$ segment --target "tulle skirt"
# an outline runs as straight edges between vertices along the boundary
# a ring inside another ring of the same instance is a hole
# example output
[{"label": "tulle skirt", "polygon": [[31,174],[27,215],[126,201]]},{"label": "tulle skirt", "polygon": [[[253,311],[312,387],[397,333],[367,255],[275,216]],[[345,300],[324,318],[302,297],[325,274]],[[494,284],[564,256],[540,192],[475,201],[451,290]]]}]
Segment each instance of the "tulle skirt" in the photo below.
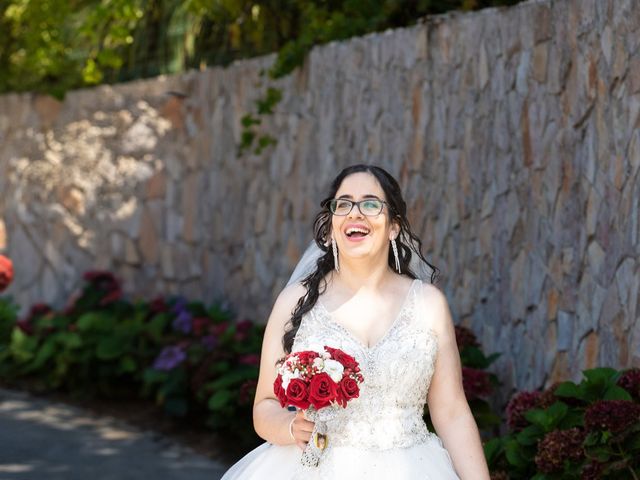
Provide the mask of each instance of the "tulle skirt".
[{"label": "tulle skirt", "polygon": [[438,437],[433,436],[425,442],[408,447],[385,450],[370,450],[349,446],[338,446],[325,451],[318,467],[305,467],[300,463],[301,451],[296,445],[279,446],[265,443],[250,452],[228,470],[221,480],[337,480],[355,480],[359,479],[374,480],[458,480],[448,453],[443,447]]}]

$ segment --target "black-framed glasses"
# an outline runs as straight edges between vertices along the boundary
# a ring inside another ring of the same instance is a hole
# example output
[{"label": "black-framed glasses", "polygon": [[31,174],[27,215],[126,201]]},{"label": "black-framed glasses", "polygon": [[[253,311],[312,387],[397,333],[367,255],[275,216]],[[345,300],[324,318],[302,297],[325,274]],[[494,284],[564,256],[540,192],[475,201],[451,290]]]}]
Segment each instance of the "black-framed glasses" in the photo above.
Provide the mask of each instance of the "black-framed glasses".
[{"label": "black-framed glasses", "polygon": [[365,216],[376,216],[380,214],[386,202],[377,198],[368,198],[357,202],[344,198],[336,198],[328,201],[328,207],[332,214],[339,216],[345,216],[349,214],[355,205],[356,205],[361,214]]}]

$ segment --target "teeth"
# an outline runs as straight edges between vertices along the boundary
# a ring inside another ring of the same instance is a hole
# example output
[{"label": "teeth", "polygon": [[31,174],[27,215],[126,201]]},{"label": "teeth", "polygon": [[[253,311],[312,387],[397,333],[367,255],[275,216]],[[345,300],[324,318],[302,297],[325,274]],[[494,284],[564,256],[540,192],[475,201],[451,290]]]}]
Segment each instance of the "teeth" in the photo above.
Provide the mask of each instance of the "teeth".
[{"label": "teeth", "polygon": [[348,229],[347,229],[346,233],[347,235],[351,235],[356,232],[362,233],[366,235],[367,234],[369,233],[369,230],[361,228],[356,227],[352,227]]}]

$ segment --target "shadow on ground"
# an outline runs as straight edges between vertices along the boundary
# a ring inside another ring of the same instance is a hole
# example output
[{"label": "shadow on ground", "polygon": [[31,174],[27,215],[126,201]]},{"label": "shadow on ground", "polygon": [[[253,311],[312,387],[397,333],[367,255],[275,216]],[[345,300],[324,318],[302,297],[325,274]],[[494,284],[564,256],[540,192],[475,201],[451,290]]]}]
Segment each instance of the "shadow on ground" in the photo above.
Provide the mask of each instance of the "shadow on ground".
[{"label": "shadow on ground", "polygon": [[219,479],[224,471],[224,466],[216,462],[152,433],[140,431],[108,417],[96,417],[77,408],[32,397],[24,393],[0,389],[0,480],[98,480],[117,479],[182,480]]}]

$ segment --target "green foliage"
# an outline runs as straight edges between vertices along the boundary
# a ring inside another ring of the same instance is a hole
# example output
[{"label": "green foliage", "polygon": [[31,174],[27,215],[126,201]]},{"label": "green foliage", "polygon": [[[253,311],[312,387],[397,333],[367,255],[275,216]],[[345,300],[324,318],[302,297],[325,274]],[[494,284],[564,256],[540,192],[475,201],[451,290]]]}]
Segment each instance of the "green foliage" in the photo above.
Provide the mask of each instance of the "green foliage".
[{"label": "green foliage", "polygon": [[7,382],[27,381],[32,388],[43,390],[64,390],[76,396],[96,395],[105,398],[120,398],[149,397],[169,415],[189,418],[233,439],[239,445],[253,446],[257,440],[252,425],[251,408],[255,391],[263,327],[248,321],[232,322],[229,312],[216,304],[206,308],[201,302],[188,302],[182,298],[132,302],[123,299],[119,283],[109,272],[89,272],[85,275],[86,285],[79,294],[72,297],[64,309],[56,311],[43,304],[34,305],[26,318],[17,320],[17,306],[7,299],[0,298],[0,379]]},{"label": "green foliage", "polygon": [[276,88],[268,87],[264,96],[256,101],[257,115],[247,114],[242,117],[241,122],[243,128],[238,153],[240,155],[251,148],[257,138],[257,146],[254,148],[253,153],[259,155],[264,149],[277,143],[275,138],[267,134],[259,134],[255,127],[259,126],[262,122],[260,116],[269,115],[273,114],[275,106],[282,100],[282,92]]},{"label": "green foliage", "polygon": [[[469,329],[456,325],[456,337],[461,359],[464,391],[472,413],[479,429],[486,435],[491,434],[493,429],[500,424],[500,418],[492,409],[487,399],[499,384],[498,378],[487,370],[500,354],[496,353],[486,356],[478,345],[476,337]],[[426,408],[424,418],[431,431],[435,430]]]},{"label": "green foliage", "polygon": [[0,297],[0,356],[3,347],[9,343],[17,317],[19,306],[13,302],[11,298]]},{"label": "green foliage", "polygon": [[6,0],[0,3],[0,93],[12,91],[39,91],[62,97],[67,90],[84,86],[178,72],[207,65],[225,65],[236,59],[278,52],[277,60],[269,73],[274,78],[284,76],[302,64],[307,53],[315,45],[389,28],[411,25],[423,16],[455,9],[469,10],[489,6],[516,4],[518,0],[194,0]]},{"label": "green foliage", "polygon": [[[565,382],[535,397],[531,392],[523,392],[513,397],[506,411],[512,416],[517,415],[523,417],[525,422],[510,417],[511,432],[504,436],[493,439],[485,444],[485,453],[491,469],[496,475],[500,472],[512,479],[524,479],[575,480],[583,478],[613,479],[624,478],[637,478],[640,471],[640,399],[633,396],[627,389],[637,392],[640,385],[640,370],[622,372],[609,368],[598,368],[583,372],[584,378],[579,384]],[[531,403],[531,398],[537,398],[536,405]]]}]

